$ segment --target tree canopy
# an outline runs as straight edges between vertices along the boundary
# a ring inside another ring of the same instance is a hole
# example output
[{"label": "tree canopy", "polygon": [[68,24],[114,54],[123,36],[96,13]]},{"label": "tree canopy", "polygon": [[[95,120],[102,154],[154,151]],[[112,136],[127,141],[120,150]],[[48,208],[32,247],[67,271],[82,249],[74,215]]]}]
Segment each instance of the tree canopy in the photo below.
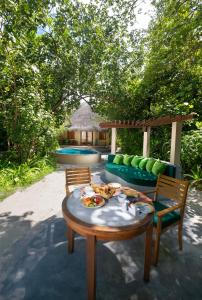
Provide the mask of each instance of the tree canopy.
[{"label": "tree canopy", "polygon": [[[201,28],[202,11],[200,1],[167,0],[152,1],[155,12],[147,31],[138,29],[135,26],[138,5],[141,1],[123,0],[114,1],[108,0],[95,0],[88,3],[76,0],[1,0],[0,5],[1,14],[0,21],[0,121],[0,136],[20,161],[24,161],[37,153],[41,155],[56,147],[57,128],[64,122],[66,115],[71,113],[72,109],[78,107],[81,99],[87,101],[96,111],[110,119],[138,119],[167,114],[197,112],[201,121],[202,104],[201,99],[201,67],[202,51],[200,34]],[[195,128],[194,124],[191,129]]]}]

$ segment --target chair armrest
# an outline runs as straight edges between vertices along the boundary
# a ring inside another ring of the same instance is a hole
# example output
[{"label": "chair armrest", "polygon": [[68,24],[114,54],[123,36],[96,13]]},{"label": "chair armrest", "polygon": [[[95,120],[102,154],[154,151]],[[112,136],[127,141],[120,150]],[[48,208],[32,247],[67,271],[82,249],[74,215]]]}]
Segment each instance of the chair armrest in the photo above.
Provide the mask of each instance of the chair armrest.
[{"label": "chair armrest", "polygon": [[172,206],[160,211],[156,213],[159,218],[163,217],[165,215],[170,212],[180,208],[184,205],[180,204],[177,204],[177,205]]},{"label": "chair armrest", "polygon": [[154,193],[158,190],[155,189],[153,190],[148,191],[144,191],[141,193],[146,194]]}]

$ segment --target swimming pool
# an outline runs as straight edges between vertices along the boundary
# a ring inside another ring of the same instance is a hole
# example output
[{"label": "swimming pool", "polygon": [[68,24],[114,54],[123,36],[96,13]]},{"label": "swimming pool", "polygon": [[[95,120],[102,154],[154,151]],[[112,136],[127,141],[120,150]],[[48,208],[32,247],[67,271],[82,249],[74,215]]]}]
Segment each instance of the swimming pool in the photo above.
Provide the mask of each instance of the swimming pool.
[{"label": "swimming pool", "polygon": [[72,154],[70,155],[85,154],[83,155],[88,154],[93,154],[98,153],[97,151],[89,149],[85,149],[69,148],[63,148],[55,151],[57,152],[55,153],[64,154],[69,154],[67,155]]},{"label": "swimming pool", "polygon": [[91,164],[100,162],[101,156],[102,155],[98,152],[94,150],[87,148],[88,149],[76,148],[63,148],[56,150],[56,152],[54,154],[56,158],[58,163],[65,164]]}]

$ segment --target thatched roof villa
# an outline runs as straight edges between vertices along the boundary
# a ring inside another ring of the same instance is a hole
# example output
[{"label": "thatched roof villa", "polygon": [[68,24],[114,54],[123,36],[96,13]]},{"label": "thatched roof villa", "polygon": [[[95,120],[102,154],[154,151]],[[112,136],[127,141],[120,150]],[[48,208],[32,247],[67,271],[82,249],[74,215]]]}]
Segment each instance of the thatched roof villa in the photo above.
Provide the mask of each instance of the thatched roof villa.
[{"label": "thatched roof villa", "polygon": [[68,144],[75,145],[82,145],[103,146],[107,146],[110,144],[109,137],[109,131],[100,127],[98,124],[104,120],[97,114],[93,112],[89,104],[85,102],[80,104],[80,106],[72,115],[70,119],[71,126],[67,128],[62,137],[68,140]]}]

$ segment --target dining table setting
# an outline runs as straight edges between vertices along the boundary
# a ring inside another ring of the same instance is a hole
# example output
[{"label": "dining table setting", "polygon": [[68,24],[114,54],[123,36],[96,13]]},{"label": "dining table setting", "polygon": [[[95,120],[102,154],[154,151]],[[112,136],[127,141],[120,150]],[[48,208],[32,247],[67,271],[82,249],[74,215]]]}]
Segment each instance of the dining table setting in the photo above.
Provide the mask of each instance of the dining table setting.
[{"label": "dining table setting", "polygon": [[78,233],[86,238],[87,250],[87,288],[88,300],[96,300],[96,240],[111,241],[130,239],[140,234],[145,233],[144,273],[143,277],[145,281],[149,280],[151,260],[151,255],[152,233],[154,208],[152,204],[152,200],[141,192],[134,189],[115,182],[106,184],[96,184],[92,183],[74,189],[70,196],[66,196],[63,201],[62,206],[63,215],[67,225],[68,248],[68,252],[72,253],[74,249],[74,232]]}]

